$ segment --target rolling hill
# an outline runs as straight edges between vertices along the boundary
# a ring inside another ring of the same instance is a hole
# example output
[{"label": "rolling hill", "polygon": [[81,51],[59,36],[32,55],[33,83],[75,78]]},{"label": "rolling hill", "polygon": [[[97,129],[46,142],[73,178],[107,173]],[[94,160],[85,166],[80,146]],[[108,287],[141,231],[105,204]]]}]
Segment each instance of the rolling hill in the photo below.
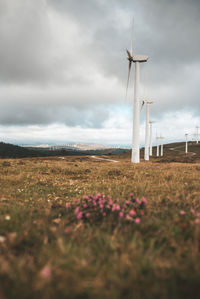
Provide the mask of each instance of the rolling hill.
[{"label": "rolling hill", "polygon": [[91,155],[104,155],[121,154],[126,152],[129,150],[121,149],[105,149],[87,150],[63,149],[53,150],[53,151],[48,149],[42,148],[38,148],[30,147],[32,148],[23,147],[11,144],[0,142],[0,158],[21,158],[36,157],[67,156],[72,155],[70,156]]}]

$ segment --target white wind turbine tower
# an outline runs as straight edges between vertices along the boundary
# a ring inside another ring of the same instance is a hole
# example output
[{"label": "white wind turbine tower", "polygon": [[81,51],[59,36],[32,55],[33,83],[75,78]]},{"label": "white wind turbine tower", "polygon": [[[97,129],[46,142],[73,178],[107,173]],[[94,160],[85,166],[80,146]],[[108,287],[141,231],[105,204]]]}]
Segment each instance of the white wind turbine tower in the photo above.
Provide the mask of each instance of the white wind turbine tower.
[{"label": "white wind turbine tower", "polygon": [[129,63],[128,72],[128,79],[127,81],[126,96],[128,88],[131,69],[132,63],[135,63],[134,92],[134,96],[133,115],[133,130],[132,145],[132,149],[131,162],[134,163],[139,163],[140,161],[140,111],[139,90],[139,64],[147,61],[148,60],[148,56],[142,55],[137,55],[133,54],[133,28],[132,26],[131,43],[131,47],[130,52],[128,49],[127,51]]},{"label": "white wind turbine tower", "polygon": [[157,136],[157,132],[156,135],[157,147],[156,156],[159,157],[159,151],[160,153],[159,148],[159,142],[160,138],[161,137]]},{"label": "white wind turbine tower", "polygon": [[154,122],[155,124],[155,122],[151,120],[149,121],[150,127],[150,134],[149,149],[149,155],[152,156],[152,126]]},{"label": "white wind turbine tower", "polygon": [[143,108],[143,105],[146,105],[146,115],[145,132],[145,145],[144,156],[144,160],[148,161],[149,159],[149,107],[151,103],[152,105],[153,101],[145,100],[143,100],[142,106]]},{"label": "white wind turbine tower", "polygon": [[196,126],[196,142],[198,145],[199,139],[199,134],[198,129],[199,131],[199,126]]},{"label": "white wind turbine tower", "polygon": [[185,152],[187,155],[188,151],[188,133],[185,133],[185,143],[186,141],[185,146]]},{"label": "white wind turbine tower", "polygon": [[159,137],[159,138],[161,141],[161,156],[163,156],[163,146],[164,148],[163,141],[164,137],[162,136]]}]

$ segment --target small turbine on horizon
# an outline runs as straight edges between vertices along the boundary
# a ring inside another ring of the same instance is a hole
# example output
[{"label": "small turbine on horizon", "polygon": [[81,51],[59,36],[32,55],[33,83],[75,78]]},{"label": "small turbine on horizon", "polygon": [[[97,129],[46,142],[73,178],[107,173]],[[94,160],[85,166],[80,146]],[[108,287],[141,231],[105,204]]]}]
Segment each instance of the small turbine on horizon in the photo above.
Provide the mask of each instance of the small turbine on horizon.
[{"label": "small turbine on horizon", "polygon": [[153,140],[152,135],[152,127],[153,123],[154,123],[156,122],[151,120],[149,121],[150,129],[150,133],[149,148],[149,155],[152,156],[152,138]]},{"label": "small turbine on horizon", "polygon": [[160,138],[157,134],[157,131],[156,133],[156,141],[157,145],[156,156],[159,157],[160,152],[159,148],[160,144],[159,142]]},{"label": "small turbine on horizon", "polygon": [[134,91],[134,95],[133,116],[133,130],[132,145],[132,149],[131,162],[134,163],[139,163],[140,161],[140,111],[139,90],[139,64],[147,61],[148,60],[148,56],[142,55],[137,55],[133,54],[133,27],[132,25],[131,44],[130,52],[128,49],[126,51],[128,56],[127,58],[129,62],[128,69],[128,76],[126,92],[126,98],[128,89],[131,70],[132,63],[135,63]]},{"label": "small turbine on horizon", "polygon": [[161,148],[161,154],[159,155],[163,156],[164,152],[163,150],[164,148],[164,144],[163,143],[164,137],[160,135],[159,139],[162,141],[160,142]]},{"label": "small turbine on horizon", "polygon": [[142,108],[145,104],[146,106],[146,115],[145,132],[145,145],[144,156],[144,160],[148,161],[149,159],[149,107],[151,103],[152,105],[153,101],[145,100],[143,100],[142,104]]},{"label": "small turbine on horizon", "polygon": [[185,152],[187,155],[188,151],[188,133],[185,133]]},{"label": "small turbine on horizon", "polygon": [[196,126],[196,142],[198,145],[199,141],[199,126]]}]

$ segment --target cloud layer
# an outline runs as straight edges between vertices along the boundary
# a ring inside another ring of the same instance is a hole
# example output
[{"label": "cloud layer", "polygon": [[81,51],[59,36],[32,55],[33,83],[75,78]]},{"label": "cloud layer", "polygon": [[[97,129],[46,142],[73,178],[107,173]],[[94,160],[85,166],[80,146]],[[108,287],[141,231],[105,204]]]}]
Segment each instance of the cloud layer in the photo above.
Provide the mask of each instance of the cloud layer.
[{"label": "cloud layer", "polygon": [[[134,15],[134,49],[136,53],[149,55],[149,61],[141,67],[141,97],[151,97],[155,102],[151,110],[151,117],[157,120],[161,127],[168,115],[181,115],[190,126],[194,126],[200,122],[199,88],[200,68],[199,50],[200,44],[200,29],[199,24],[200,2],[196,0],[189,1],[185,0],[129,0],[125,1],[113,0],[109,1],[103,0],[59,0],[21,0],[17,1],[7,0],[0,0],[0,124],[5,130],[9,130],[9,126],[20,128],[35,126],[40,128],[41,132],[54,125],[64,127],[72,132],[78,128],[84,132],[92,128],[97,131],[108,129],[105,124],[112,123],[112,129],[117,131],[116,121],[112,122],[114,112],[131,123],[132,114],[131,110],[132,90],[129,91],[129,102],[124,101],[127,72],[127,63],[125,50],[130,44],[130,20]],[[179,129],[174,118],[174,136],[178,136],[178,129],[182,130],[181,123]],[[100,141],[106,141],[101,136]],[[3,132],[0,137],[4,138]]]}]

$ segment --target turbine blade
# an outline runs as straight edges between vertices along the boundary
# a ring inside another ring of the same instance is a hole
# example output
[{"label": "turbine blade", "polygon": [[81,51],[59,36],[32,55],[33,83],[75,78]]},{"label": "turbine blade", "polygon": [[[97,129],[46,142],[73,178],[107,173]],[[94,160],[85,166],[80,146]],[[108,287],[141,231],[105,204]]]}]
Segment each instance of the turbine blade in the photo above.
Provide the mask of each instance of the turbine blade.
[{"label": "turbine blade", "polygon": [[132,62],[130,61],[129,60],[128,72],[128,76],[126,90],[126,100],[127,98],[128,89],[130,76]]},{"label": "turbine blade", "polygon": [[130,52],[132,57],[133,55],[133,49],[134,51],[133,46],[133,38],[134,24],[134,19],[133,17],[131,28],[131,43]]},{"label": "turbine blade", "polygon": [[127,49],[126,51],[128,55],[128,59],[132,59],[132,56],[129,50]]},{"label": "turbine blade", "polygon": [[140,112],[141,112],[145,103],[146,102],[142,101],[141,109]]}]

